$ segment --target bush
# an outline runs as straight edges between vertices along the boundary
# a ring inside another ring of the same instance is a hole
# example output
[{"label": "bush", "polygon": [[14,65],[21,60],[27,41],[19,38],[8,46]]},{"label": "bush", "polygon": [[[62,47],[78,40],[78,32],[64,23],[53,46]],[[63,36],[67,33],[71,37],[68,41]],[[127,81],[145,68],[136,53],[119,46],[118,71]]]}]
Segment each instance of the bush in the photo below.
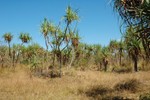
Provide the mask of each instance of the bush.
[{"label": "bush", "polygon": [[140,95],[139,100],[150,100],[150,93],[145,93],[147,94]]},{"label": "bush", "polygon": [[111,70],[118,73],[128,73],[132,72],[132,68],[130,67],[116,67]]},{"label": "bush", "polygon": [[91,86],[90,88],[86,89],[79,89],[78,92],[80,94],[84,93],[86,96],[91,97],[95,99],[101,99],[105,97],[106,95],[111,93],[112,91],[113,90],[109,88],[102,85],[97,85],[95,86]]},{"label": "bush", "polygon": [[140,84],[140,82],[136,79],[131,79],[124,81],[115,85],[114,88],[115,89],[118,91],[123,91],[124,90],[128,91],[135,92],[137,91]]}]

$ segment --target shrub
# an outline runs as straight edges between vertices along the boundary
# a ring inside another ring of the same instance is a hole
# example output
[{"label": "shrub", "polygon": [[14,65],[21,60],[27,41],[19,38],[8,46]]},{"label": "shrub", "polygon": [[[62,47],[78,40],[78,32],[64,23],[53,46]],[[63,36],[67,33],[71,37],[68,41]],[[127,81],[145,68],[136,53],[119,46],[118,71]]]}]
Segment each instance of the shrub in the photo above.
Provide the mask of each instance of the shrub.
[{"label": "shrub", "polygon": [[116,67],[111,70],[118,73],[128,73],[132,72],[132,68],[130,67]]},{"label": "shrub", "polygon": [[105,97],[106,95],[111,93],[112,91],[113,90],[109,88],[102,85],[97,85],[95,86],[91,86],[90,88],[86,89],[78,89],[79,94],[80,94],[84,93],[86,96],[91,97],[95,99],[101,99]]},{"label": "shrub", "polygon": [[140,95],[139,100],[150,100],[150,93],[145,93],[147,94]]},{"label": "shrub", "polygon": [[127,91],[136,92],[137,91],[140,84],[140,82],[136,79],[130,79],[119,83],[114,86],[114,89],[118,90],[116,91],[121,91],[126,90]]}]

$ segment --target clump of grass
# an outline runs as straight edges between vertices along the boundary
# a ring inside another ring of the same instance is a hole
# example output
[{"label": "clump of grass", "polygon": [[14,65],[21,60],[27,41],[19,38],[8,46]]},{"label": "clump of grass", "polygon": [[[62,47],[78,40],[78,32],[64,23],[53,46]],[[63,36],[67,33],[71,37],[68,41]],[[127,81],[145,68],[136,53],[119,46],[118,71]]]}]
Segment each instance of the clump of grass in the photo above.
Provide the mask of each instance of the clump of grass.
[{"label": "clump of grass", "polygon": [[105,97],[106,95],[111,93],[112,91],[113,90],[105,86],[101,85],[96,85],[94,86],[90,86],[90,88],[86,89],[78,89],[78,93],[80,94],[84,94],[83,93],[88,97],[90,97],[96,99],[101,99]]},{"label": "clump of grass", "polygon": [[150,100],[150,93],[148,93],[140,95],[139,100]]},{"label": "clump of grass", "polygon": [[119,83],[114,86],[114,89],[118,91],[122,91],[126,90],[124,91],[136,92],[138,90],[140,83],[137,79],[129,79],[125,81],[123,81]]},{"label": "clump of grass", "polygon": [[111,71],[118,73],[128,73],[132,72],[132,68],[131,67],[127,67],[123,66],[125,67],[117,67],[113,68],[113,70]]}]

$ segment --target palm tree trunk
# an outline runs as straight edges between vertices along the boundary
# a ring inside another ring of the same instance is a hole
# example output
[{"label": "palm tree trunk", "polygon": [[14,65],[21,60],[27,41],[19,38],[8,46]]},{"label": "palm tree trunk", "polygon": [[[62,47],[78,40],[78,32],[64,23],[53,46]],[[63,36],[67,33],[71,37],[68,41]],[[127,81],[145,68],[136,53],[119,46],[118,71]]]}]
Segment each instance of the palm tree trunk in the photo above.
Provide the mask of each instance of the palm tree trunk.
[{"label": "palm tree trunk", "polygon": [[13,62],[13,68],[15,65],[15,51],[13,49],[13,58],[12,56]]},{"label": "palm tree trunk", "polygon": [[121,58],[122,54],[122,49],[120,49],[120,52],[119,63],[121,67],[122,61],[122,56]]},{"label": "palm tree trunk", "polygon": [[10,43],[8,41],[9,51],[9,55],[11,59],[11,52]]},{"label": "palm tree trunk", "polygon": [[137,55],[135,55],[133,56],[134,66],[134,71],[137,72],[138,71],[137,60]]},{"label": "palm tree trunk", "polygon": [[52,64],[54,68],[55,65],[55,53],[53,53],[53,63]]},{"label": "palm tree trunk", "polygon": [[149,58],[150,54],[149,52],[150,52],[148,44],[147,46],[146,43],[145,38],[144,38],[142,33],[140,34],[141,38],[143,47],[146,55],[146,59],[149,59],[150,57]]},{"label": "palm tree trunk", "polygon": [[60,51],[59,62],[59,69],[60,73],[59,71],[59,76],[61,79],[62,71],[61,72],[62,65],[62,58],[61,60],[62,56],[61,58],[61,53]]},{"label": "palm tree trunk", "polygon": [[102,63],[100,61],[99,64],[98,71],[102,70],[101,69]]},{"label": "palm tree trunk", "polygon": [[46,48],[47,52],[48,50],[48,46],[46,36],[44,36]]},{"label": "palm tree trunk", "polygon": [[20,53],[20,48],[17,54],[16,62],[17,64],[19,59]]},{"label": "palm tree trunk", "polygon": [[104,67],[105,73],[107,70],[108,61],[107,61],[105,57],[103,61],[104,65],[105,69]]},{"label": "palm tree trunk", "polygon": [[72,65],[75,58],[75,51],[73,45],[72,47],[72,54],[71,61],[68,67],[68,69],[71,68]]},{"label": "palm tree trunk", "polygon": [[137,64],[137,60],[135,58],[134,63],[134,71],[137,72],[138,71]]},{"label": "palm tree trunk", "polygon": [[47,62],[48,54],[48,46],[46,36],[44,36],[46,48],[46,55],[45,59],[47,60],[43,60]]}]

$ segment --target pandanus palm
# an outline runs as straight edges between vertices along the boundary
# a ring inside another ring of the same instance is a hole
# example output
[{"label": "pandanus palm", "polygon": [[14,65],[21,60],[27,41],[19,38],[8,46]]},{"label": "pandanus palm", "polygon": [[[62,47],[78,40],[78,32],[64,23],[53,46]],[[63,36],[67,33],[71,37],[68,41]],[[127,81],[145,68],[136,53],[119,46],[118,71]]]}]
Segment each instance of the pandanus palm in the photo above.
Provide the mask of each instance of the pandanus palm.
[{"label": "pandanus palm", "polygon": [[11,58],[11,50],[10,43],[12,40],[13,36],[9,31],[7,34],[6,32],[3,36],[4,40],[8,43],[9,49],[9,55]]},{"label": "pandanus palm", "polygon": [[[24,55],[24,54],[23,50],[21,50],[23,47],[24,42],[25,43],[29,43],[30,42],[32,38],[30,37],[29,33],[20,33],[19,39],[22,41],[21,47],[22,46],[20,49],[23,55]],[[18,54],[17,60],[18,59],[20,54]]]},{"label": "pandanus palm", "polygon": [[69,5],[66,10],[66,15],[64,16],[66,23],[70,24],[74,21],[79,20],[79,18],[77,12],[72,10],[72,9]]},{"label": "pandanus palm", "polygon": [[133,32],[135,31],[133,30],[131,26],[127,31],[125,35],[125,41],[127,45],[127,50],[129,55],[132,59],[134,62],[134,71],[137,72],[138,70],[138,64],[137,66],[138,62],[138,57],[140,53],[140,40],[139,42],[136,36],[135,37]]},{"label": "pandanus palm", "polygon": [[[78,11],[74,11],[69,5],[66,10],[66,14],[64,15],[64,19],[66,23],[66,26],[64,32],[63,40],[61,41],[64,41],[66,39],[67,35],[68,32],[69,34],[70,35],[70,40],[72,37],[71,36],[73,35],[76,29],[76,27],[74,28],[73,34],[72,32],[70,32],[70,30],[69,25],[75,21],[78,21],[79,19],[77,12]],[[70,63],[69,66],[70,68],[73,61],[72,59]],[[61,69],[61,60],[60,62],[60,69]],[[67,41],[67,47],[68,45],[69,41],[68,43]],[[60,70],[60,74],[61,74],[61,70]],[[73,46],[72,49],[74,50]],[[74,57],[72,57],[73,60]],[[71,35],[70,33],[72,33]],[[64,50],[63,48],[62,50]],[[74,51],[73,50],[73,52],[74,52]],[[74,53],[73,54],[74,56]],[[61,59],[61,58],[60,57],[60,59]]]},{"label": "pandanus palm", "polygon": [[104,70],[107,71],[108,64],[108,60],[109,52],[108,47],[103,47],[102,50],[102,52],[103,64],[105,68]]},{"label": "pandanus palm", "polygon": [[121,17],[126,23],[127,25],[131,25],[137,27],[137,32],[139,32],[139,40],[143,41],[142,42],[143,47],[145,51],[146,57],[149,58],[150,58],[150,45],[149,47],[150,43],[150,28],[149,23],[150,19],[149,15],[150,17],[150,4],[149,0],[113,0],[114,6],[114,7],[117,11]]},{"label": "pandanus palm", "polygon": [[[64,19],[66,23],[66,27],[64,32],[65,34],[65,36],[66,38],[67,30],[69,30],[69,26],[72,22],[80,20],[79,19],[79,17],[76,10],[75,12],[69,5],[66,10],[66,14],[64,15]],[[76,27],[75,28],[76,30]],[[69,33],[70,33],[70,32],[69,31]],[[71,37],[71,34],[70,35]]]},{"label": "pandanus palm", "polygon": [[32,38],[30,37],[29,33],[20,33],[19,39],[21,39],[23,45],[23,43],[29,43],[27,42],[31,41]]},{"label": "pandanus palm", "polygon": [[49,23],[47,19],[45,17],[44,20],[41,25],[41,31],[44,37],[45,41],[46,48],[48,51],[48,42],[47,38],[49,31]]}]

